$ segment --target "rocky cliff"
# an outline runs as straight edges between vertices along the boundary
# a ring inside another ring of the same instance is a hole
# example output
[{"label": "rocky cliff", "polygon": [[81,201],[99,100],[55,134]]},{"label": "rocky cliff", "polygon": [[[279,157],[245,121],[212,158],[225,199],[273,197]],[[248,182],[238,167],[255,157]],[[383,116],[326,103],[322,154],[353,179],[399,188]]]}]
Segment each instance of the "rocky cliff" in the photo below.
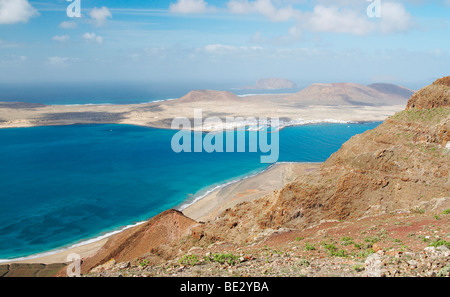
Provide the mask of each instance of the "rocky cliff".
[{"label": "rocky cliff", "polygon": [[[278,271],[276,275],[295,274],[297,267],[299,275],[309,275],[307,267],[312,264],[311,276],[320,275],[341,265],[360,265],[370,253],[379,252],[382,257],[396,256],[386,260],[386,268],[394,262],[396,268],[383,272],[389,275],[428,275],[432,268],[446,275],[450,270],[448,263],[448,243],[439,237],[449,233],[449,218],[440,216],[449,214],[450,184],[448,177],[450,154],[447,144],[449,140],[450,114],[449,93],[448,88],[450,77],[446,77],[419,91],[410,99],[407,109],[388,119],[375,129],[354,137],[346,143],[317,170],[300,175],[295,181],[272,193],[252,202],[244,202],[226,210],[217,217],[203,224],[198,224],[175,211],[165,212],[144,225],[113,237],[94,258],[85,260],[84,272],[93,269],[99,275],[119,274],[140,275],[144,273],[159,275],[234,275],[232,267],[239,263],[252,263],[239,266],[240,275],[256,276],[261,275],[271,275],[269,271]],[[324,254],[348,260],[323,263]],[[406,249],[410,254],[404,263],[397,259]],[[437,244],[426,249],[426,253],[420,251],[436,238]],[[109,267],[101,266],[112,262],[132,261]],[[223,252],[231,250],[242,255],[237,257]],[[407,272],[398,272],[405,267],[416,270]],[[442,255],[433,249],[442,246]],[[142,258],[151,261],[142,267]],[[348,274],[355,273],[356,269],[349,268]],[[285,258],[280,262],[277,257],[283,254]],[[273,245],[285,252],[274,251]],[[315,240],[316,245],[309,244]]]},{"label": "rocky cliff", "polygon": [[108,266],[113,262],[121,262],[134,260],[143,256],[151,256],[152,253],[158,255],[153,258],[163,259],[173,257],[174,253],[171,246],[173,242],[178,242],[183,238],[195,231],[195,227],[201,226],[200,224],[188,218],[178,211],[174,210],[170,210],[164,212],[153,218],[146,223],[137,227],[126,230],[110,238],[102,248],[94,256],[83,261],[82,270],[83,273],[90,271],[92,268],[104,265]]},{"label": "rocky cliff", "polygon": [[[448,82],[447,77],[417,92],[411,99],[406,110],[391,117],[375,129],[354,137],[346,143],[321,166],[320,170],[298,177],[297,181],[288,185],[279,191],[252,203],[245,203],[223,214],[209,225],[211,229],[218,228],[224,233],[229,233],[229,237],[241,242],[249,242],[260,230],[285,228],[300,229],[317,224],[324,220],[347,220],[393,212],[407,211],[432,200],[450,197],[450,184],[448,177],[450,155],[446,145],[449,140],[450,116],[449,94],[447,85],[440,82]],[[228,226],[236,223],[236,227],[230,230]]]}]

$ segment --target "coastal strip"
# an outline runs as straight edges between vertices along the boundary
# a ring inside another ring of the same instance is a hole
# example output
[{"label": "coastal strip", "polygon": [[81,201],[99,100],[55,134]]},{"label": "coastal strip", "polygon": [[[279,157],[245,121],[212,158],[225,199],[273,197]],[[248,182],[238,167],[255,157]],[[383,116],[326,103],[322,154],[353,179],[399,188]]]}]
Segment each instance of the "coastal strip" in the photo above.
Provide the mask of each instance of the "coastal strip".
[{"label": "coastal strip", "polygon": [[[203,125],[202,130],[206,132],[217,131],[217,127],[223,128],[223,122],[230,117],[236,119],[233,128],[246,124],[246,119],[273,119],[280,119],[281,127],[285,126],[321,123],[340,123],[382,121],[400,111],[404,109],[406,103],[391,105],[343,105],[337,106],[315,105],[303,105],[282,101],[276,97],[252,96],[239,99],[236,95],[238,99],[201,101],[195,101],[184,99],[168,100],[143,104],[115,105],[104,104],[98,105],[56,105],[0,103],[0,128],[21,128],[43,126],[57,126],[81,124],[124,124],[165,129],[171,129],[173,119],[177,118],[192,119],[195,115],[195,111],[201,110],[205,117],[217,119],[217,123],[209,121],[209,125]],[[195,131],[195,126],[190,128]]]},{"label": "coastal strip", "polygon": [[[197,221],[206,221],[212,219],[224,210],[242,202],[249,201],[262,197],[272,192],[280,189],[286,184],[293,181],[301,172],[308,172],[316,170],[320,167],[321,163],[277,163],[260,173],[220,186],[206,195],[194,200],[187,205],[183,204],[180,208],[185,215]],[[11,264],[15,263],[20,264],[29,264],[33,263],[46,264],[66,263],[68,255],[73,253],[78,254],[83,258],[87,258],[94,255],[107,241],[112,236],[131,228],[134,228],[145,222],[142,222],[135,225],[127,227],[87,241],[75,244],[69,247],[32,256],[2,262],[0,265]]]}]

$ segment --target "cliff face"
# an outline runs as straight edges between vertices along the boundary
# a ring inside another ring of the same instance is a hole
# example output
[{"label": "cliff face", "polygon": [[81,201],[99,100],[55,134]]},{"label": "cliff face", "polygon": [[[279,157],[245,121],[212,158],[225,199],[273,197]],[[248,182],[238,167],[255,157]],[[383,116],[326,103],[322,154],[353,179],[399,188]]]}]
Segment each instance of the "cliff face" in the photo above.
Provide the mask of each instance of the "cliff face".
[{"label": "cliff face", "polygon": [[415,93],[408,103],[407,108],[405,109],[409,110],[413,108],[422,109],[427,109],[443,107],[448,107],[450,104],[450,77],[445,77],[436,81],[431,85],[426,87]]},{"label": "cliff face", "polygon": [[[152,263],[175,258],[190,253],[192,247],[202,245],[200,254],[217,248],[218,241],[227,242],[233,249],[245,247],[244,243],[254,243],[263,238],[268,238],[272,231],[287,229],[300,231],[307,230],[319,225],[325,221],[345,221],[355,230],[353,236],[359,236],[358,228],[359,220],[389,214],[404,214],[419,208],[447,207],[450,195],[450,184],[448,177],[450,154],[447,144],[449,140],[450,114],[449,93],[447,89],[450,77],[447,77],[417,92],[410,100],[407,109],[390,118],[374,130],[355,136],[343,145],[341,149],[330,157],[318,170],[300,175],[295,181],[272,193],[254,201],[241,203],[232,208],[226,210],[214,219],[203,224],[199,224],[176,211],[168,211],[154,218],[144,225],[132,229],[111,238],[98,254],[83,263],[83,272],[114,259],[117,262],[129,261],[145,255],[147,259],[152,259]],[[290,242],[294,239],[281,235],[276,240]]]},{"label": "cliff face", "polygon": [[121,262],[134,260],[139,257],[152,253],[157,255],[155,260],[159,260],[172,257],[174,251],[170,247],[173,242],[177,243],[185,236],[192,234],[199,225],[198,223],[175,210],[170,210],[160,214],[144,224],[124,231],[110,238],[102,248],[92,257],[85,260],[82,266],[82,272],[84,273],[100,265],[104,265],[112,259],[116,262]]},{"label": "cliff face", "polygon": [[417,92],[411,99],[406,110],[395,115],[373,130],[354,137],[344,145],[322,165],[320,170],[298,177],[297,181],[288,185],[281,190],[252,203],[244,203],[224,213],[215,221],[208,225],[212,230],[219,230],[239,242],[251,241],[260,230],[284,228],[301,229],[318,223],[324,220],[349,220],[386,213],[408,211],[428,202],[433,203],[450,196],[450,184],[448,177],[450,155],[446,145],[449,140],[450,114],[449,94],[447,85],[450,79],[447,77]]}]

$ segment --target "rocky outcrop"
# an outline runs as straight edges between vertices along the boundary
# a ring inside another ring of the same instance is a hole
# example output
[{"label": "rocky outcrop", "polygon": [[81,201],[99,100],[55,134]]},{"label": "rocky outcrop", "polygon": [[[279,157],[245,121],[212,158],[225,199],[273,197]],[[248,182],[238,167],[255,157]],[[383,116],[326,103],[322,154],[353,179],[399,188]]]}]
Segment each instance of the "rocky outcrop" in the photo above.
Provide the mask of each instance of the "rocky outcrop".
[{"label": "rocky outcrop", "polygon": [[407,110],[409,110],[414,108],[419,109],[427,109],[443,107],[448,107],[450,104],[450,76],[439,79],[432,84],[426,87],[415,93],[409,102],[408,101]]},{"label": "rocky outcrop", "polygon": [[[84,260],[82,266],[82,272],[90,271],[91,269],[112,261],[119,263],[120,262],[130,261],[149,253],[159,253],[156,251],[164,252],[163,245],[169,245],[180,240],[186,236],[196,232],[194,229],[200,225],[195,221],[185,216],[180,212],[175,210],[170,210],[162,213],[153,218],[144,224],[127,230],[111,237],[99,251],[92,257]],[[160,256],[169,258],[177,254],[178,250],[166,249],[167,254]]]},{"label": "rocky outcrop", "polygon": [[[297,180],[279,191],[251,203],[244,203],[223,213],[219,218],[205,227],[218,230],[239,243],[252,241],[255,235],[264,230],[285,228],[300,229],[317,224],[325,220],[353,220],[370,215],[377,215],[413,209],[419,204],[437,198],[450,197],[450,183],[448,179],[450,156],[447,148],[450,114],[449,93],[445,91],[444,83],[449,79],[443,79],[415,94],[411,99],[408,106],[416,105],[419,101],[422,109],[410,108],[393,116],[375,129],[354,137],[346,143],[321,166],[320,170],[299,176]],[[233,223],[237,223],[232,229]]]},{"label": "rocky outcrop", "polygon": [[[277,242],[289,241],[287,234],[312,230],[316,227],[343,222],[348,224],[341,236],[351,234],[361,236],[358,225],[368,218],[363,226],[369,227],[373,218],[380,217],[379,225],[387,221],[390,215],[410,213],[415,209],[425,207],[430,209],[450,197],[450,183],[448,179],[450,156],[447,148],[450,113],[449,94],[445,89],[450,79],[444,78],[414,94],[408,105],[408,109],[393,116],[375,129],[353,137],[325,162],[318,170],[300,175],[295,181],[272,193],[251,202],[244,202],[226,210],[215,218],[203,224],[199,224],[176,211],[164,212],[143,225],[112,237],[96,256],[84,261],[82,270],[87,271],[106,263],[113,268],[116,263],[132,260],[149,253],[149,257],[158,257],[167,260],[190,254],[196,249],[206,254],[220,246],[218,240],[234,250],[249,247],[259,242],[278,236]],[[425,223],[406,216],[418,231],[423,229]],[[313,232],[318,242],[323,242],[320,231],[336,231],[334,227]],[[390,224],[389,229],[407,232]],[[434,226],[432,218],[427,218],[427,224]],[[448,224],[441,223],[441,228],[448,228]],[[442,211],[448,206],[440,205]],[[403,239],[411,237],[405,233]],[[378,245],[377,251],[384,252]],[[449,231],[439,229],[444,233]]]}]

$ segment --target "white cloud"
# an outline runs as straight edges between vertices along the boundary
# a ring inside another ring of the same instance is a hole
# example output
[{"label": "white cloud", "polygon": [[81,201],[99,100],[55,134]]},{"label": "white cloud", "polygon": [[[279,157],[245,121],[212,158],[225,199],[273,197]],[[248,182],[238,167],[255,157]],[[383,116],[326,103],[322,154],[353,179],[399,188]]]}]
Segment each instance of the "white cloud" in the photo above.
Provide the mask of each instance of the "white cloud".
[{"label": "white cloud", "polygon": [[230,13],[239,14],[249,14],[253,13],[260,14],[275,22],[284,22],[294,20],[296,21],[296,25],[290,28],[288,35],[299,41],[302,31],[344,33],[359,35],[366,35],[373,32],[381,32],[386,34],[406,31],[412,27],[413,23],[412,16],[408,13],[403,4],[391,0],[390,2],[383,0],[381,9],[382,13],[381,18],[371,19],[366,13],[366,7],[371,3],[359,0],[316,0],[312,11],[301,10],[292,6],[295,4],[303,2],[299,0],[231,0],[227,2],[227,6]]},{"label": "white cloud", "polygon": [[319,5],[314,8],[312,13],[305,14],[305,19],[304,19],[306,28],[316,32],[350,33],[357,35],[366,35],[374,29],[374,24],[370,22],[365,14],[359,14],[352,10],[346,9],[340,9],[336,7],[328,7]]},{"label": "white cloud", "polygon": [[265,16],[271,20],[277,22],[286,21],[299,16],[300,11],[295,9],[290,5],[283,7],[279,8],[274,5],[271,0],[258,0],[250,2],[247,0],[232,0],[227,3],[227,6],[231,13],[240,14],[244,14],[257,13],[261,14]]},{"label": "white cloud", "polygon": [[72,21],[63,21],[59,26],[60,28],[67,29],[72,29],[77,27],[79,25],[76,22]]},{"label": "white cloud", "polygon": [[302,31],[296,26],[292,26],[289,30],[289,36],[293,38],[295,40],[297,40],[295,41],[301,40],[302,35]]},{"label": "white cloud", "polygon": [[402,3],[382,2],[381,7],[381,20],[380,18],[381,26],[381,31],[384,33],[403,32],[407,30],[412,27],[413,23],[412,17],[406,10]]},{"label": "white cloud", "polygon": [[18,46],[18,44],[17,43],[7,42],[0,39],[0,48],[13,48]]},{"label": "white cloud", "polygon": [[236,51],[238,48],[234,46],[218,44],[211,44],[205,46],[204,49],[205,52],[213,54],[220,54],[227,53],[232,51]]},{"label": "white cloud", "polygon": [[215,7],[210,5],[203,0],[179,0],[175,3],[171,3],[169,7],[169,11],[173,13],[188,14],[195,14],[208,13],[218,11]]},{"label": "white cloud", "polygon": [[70,36],[68,35],[57,35],[53,37],[52,40],[62,42],[64,42],[70,39]]},{"label": "white cloud", "polygon": [[24,62],[28,60],[28,57],[26,56],[19,56],[12,54],[13,55],[0,56],[0,63],[13,63]]},{"label": "white cloud", "polygon": [[103,39],[102,37],[95,34],[96,33],[90,33],[88,32],[84,34],[83,35],[82,37],[87,41],[91,42],[95,42],[99,44],[101,44],[103,43]]},{"label": "white cloud", "polygon": [[96,25],[100,26],[105,24],[108,18],[112,18],[112,14],[111,13],[107,7],[103,7],[99,8],[95,7],[89,13],[89,15]]},{"label": "white cloud", "polygon": [[220,55],[232,53],[241,52],[258,51],[263,50],[263,48],[258,46],[235,46],[219,44],[209,44],[211,45],[206,45],[202,50],[207,53],[209,54]]},{"label": "white cloud", "polygon": [[0,24],[12,24],[21,22],[26,23],[32,17],[39,15],[38,11],[32,7],[32,5],[26,0],[0,0]]},{"label": "white cloud", "polygon": [[48,63],[53,66],[61,67],[65,67],[69,66],[72,62],[76,61],[77,59],[67,57],[63,57],[55,56],[53,57],[48,57],[47,60]]}]

